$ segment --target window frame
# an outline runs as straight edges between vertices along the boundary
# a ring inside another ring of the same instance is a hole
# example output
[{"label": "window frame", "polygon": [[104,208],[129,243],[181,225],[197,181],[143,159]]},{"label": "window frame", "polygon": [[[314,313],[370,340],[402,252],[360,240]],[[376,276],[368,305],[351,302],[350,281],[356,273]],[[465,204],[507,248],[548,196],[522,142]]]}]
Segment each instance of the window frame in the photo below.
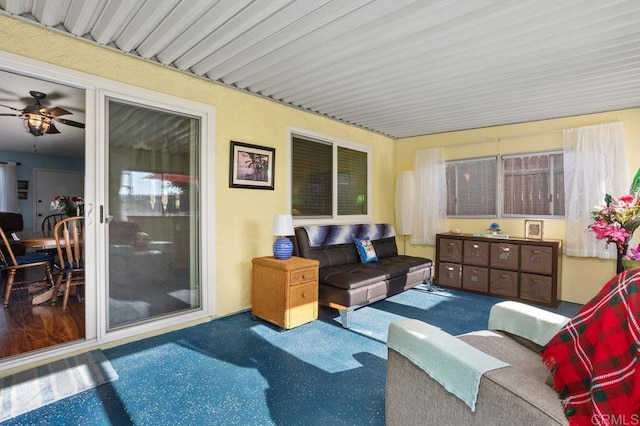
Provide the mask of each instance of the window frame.
[{"label": "window frame", "polygon": [[[372,147],[358,143],[337,138],[300,128],[290,127],[287,130],[287,203],[286,208],[289,213],[292,211],[292,174],[293,140],[294,137],[305,139],[331,145],[332,149],[332,207],[330,216],[316,217],[306,216],[302,217],[293,216],[294,226],[306,225],[325,224],[360,223],[372,221],[372,209],[373,203],[372,196],[373,192],[372,187]],[[367,213],[363,215],[338,215],[338,147],[349,149],[365,153],[367,156]]]},{"label": "window frame", "polygon": [[[557,150],[550,150],[540,151],[521,153],[501,155],[500,160],[498,165],[499,169],[499,176],[500,190],[499,194],[500,198],[500,217],[510,219],[532,218],[555,219],[559,219],[561,220],[566,218],[566,212],[561,215],[522,214],[504,213],[505,208],[504,197],[504,174],[503,163],[505,159],[528,157],[534,156],[562,154],[564,156],[563,150],[559,149]],[[549,192],[555,195],[554,189],[555,177],[553,164],[550,163],[549,170]]]},{"label": "window frame", "polygon": [[[487,156],[445,161],[445,171],[447,165],[451,163],[465,163],[486,160],[495,160],[496,172],[496,191],[501,190],[501,169],[500,165],[501,163],[499,155],[495,155],[491,156]],[[472,219],[495,218],[499,217],[501,211],[500,206],[501,200],[500,196],[501,192],[497,192],[495,210],[495,214],[491,215],[452,215],[446,214],[446,218],[461,219],[469,218]],[[447,197],[449,195],[447,191]]]},{"label": "window frame", "polygon": [[[496,159],[496,189],[497,193],[496,200],[496,215],[451,215],[447,214],[447,219],[473,219],[496,218],[514,219],[531,218],[554,219],[562,220],[566,218],[566,212],[562,215],[547,215],[525,214],[505,214],[504,195],[504,188],[505,180],[503,163],[504,159],[545,155],[560,154],[565,155],[562,149],[550,149],[550,150],[527,152],[490,156],[477,157],[448,160],[445,162],[445,166],[451,163],[457,163],[470,162],[479,160]],[[549,166],[550,178],[549,183],[551,192],[555,188],[554,183],[555,176],[553,176],[553,166]]]}]

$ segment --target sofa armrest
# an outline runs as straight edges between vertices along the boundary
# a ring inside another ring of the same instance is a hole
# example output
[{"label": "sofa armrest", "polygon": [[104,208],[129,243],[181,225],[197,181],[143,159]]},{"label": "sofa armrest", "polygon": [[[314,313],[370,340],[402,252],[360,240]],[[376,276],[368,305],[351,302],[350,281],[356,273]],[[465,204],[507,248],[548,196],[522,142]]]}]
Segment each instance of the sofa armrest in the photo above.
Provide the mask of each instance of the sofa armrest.
[{"label": "sofa armrest", "polygon": [[509,366],[510,365],[477,349],[438,328],[417,320],[408,319],[394,322],[390,324],[388,333],[387,346],[404,356],[423,370],[447,390],[463,401],[474,411],[481,376],[488,371]]},{"label": "sofa armrest", "polygon": [[494,305],[490,311],[488,328],[492,330],[501,330],[529,340],[539,345],[543,346],[570,320],[567,317],[532,306],[517,302],[510,301],[506,301]]}]

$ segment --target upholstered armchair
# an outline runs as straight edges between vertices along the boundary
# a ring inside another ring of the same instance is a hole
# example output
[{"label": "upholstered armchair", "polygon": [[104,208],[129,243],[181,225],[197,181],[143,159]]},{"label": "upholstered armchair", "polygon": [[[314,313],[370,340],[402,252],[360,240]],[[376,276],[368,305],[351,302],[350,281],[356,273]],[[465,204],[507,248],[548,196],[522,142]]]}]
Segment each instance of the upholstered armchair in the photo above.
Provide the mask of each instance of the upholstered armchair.
[{"label": "upholstered armchair", "polygon": [[386,392],[386,421],[388,425],[568,425],[556,390],[548,384],[550,373],[541,360],[540,350],[562,327],[570,319],[550,312],[521,303],[508,301],[496,304],[491,310],[488,330],[474,332],[454,337],[431,325],[415,320],[403,320],[390,324],[388,340],[388,366]]}]

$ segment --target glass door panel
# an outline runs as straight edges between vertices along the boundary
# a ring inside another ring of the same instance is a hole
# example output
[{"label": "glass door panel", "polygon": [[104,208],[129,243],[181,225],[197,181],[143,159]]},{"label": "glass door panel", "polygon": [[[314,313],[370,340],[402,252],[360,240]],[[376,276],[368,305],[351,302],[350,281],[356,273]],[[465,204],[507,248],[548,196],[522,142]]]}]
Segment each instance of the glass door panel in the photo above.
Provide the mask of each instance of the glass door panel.
[{"label": "glass door panel", "polygon": [[124,102],[108,98],[107,105],[108,127],[108,199],[106,209],[108,221],[108,330],[201,308],[201,289],[199,281],[199,207],[198,190],[200,133],[199,118]]}]

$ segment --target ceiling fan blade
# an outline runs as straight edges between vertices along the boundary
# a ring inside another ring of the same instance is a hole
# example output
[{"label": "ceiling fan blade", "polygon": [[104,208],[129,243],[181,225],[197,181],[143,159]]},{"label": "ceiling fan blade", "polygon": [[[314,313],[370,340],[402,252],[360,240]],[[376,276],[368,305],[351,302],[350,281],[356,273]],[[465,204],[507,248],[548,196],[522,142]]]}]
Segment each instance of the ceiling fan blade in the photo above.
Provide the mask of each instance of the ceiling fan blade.
[{"label": "ceiling fan blade", "polygon": [[53,117],[72,114],[72,113],[62,108],[58,107],[54,107],[52,108],[42,108],[41,107],[40,112]]},{"label": "ceiling fan blade", "polygon": [[56,134],[61,132],[55,127],[53,122],[51,122],[50,125],[49,129],[46,134]]},{"label": "ceiling fan blade", "polygon": [[71,120],[66,119],[62,118],[58,118],[54,117],[54,121],[55,120],[60,123],[71,126],[85,129],[85,124]]},{"label": "ceiling fan blade", "polygon": [[4,113],[0,113],[0,116],[14,116],[18,117],[21,115],[19,114]]},{"label": "ceiling fan blade", "polygon": [[20,111],[21,113],[22,109],[20,109],[6,105],[0,104],[0,106],[8,108],[16,111]]}]

